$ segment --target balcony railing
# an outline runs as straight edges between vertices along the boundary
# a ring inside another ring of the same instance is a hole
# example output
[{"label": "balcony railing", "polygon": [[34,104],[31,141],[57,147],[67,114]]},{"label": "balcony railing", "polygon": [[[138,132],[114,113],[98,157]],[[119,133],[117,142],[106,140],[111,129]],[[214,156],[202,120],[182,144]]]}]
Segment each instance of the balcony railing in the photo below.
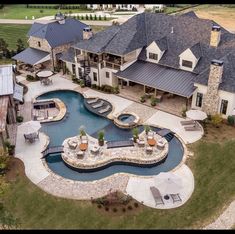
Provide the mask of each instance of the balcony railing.
[{"label": "balcony railing", "polygon": [[121,66],[117,64],[105,61],[104,66],[105,67],[110,68],[116,70],[120,70],[120,68]]}]

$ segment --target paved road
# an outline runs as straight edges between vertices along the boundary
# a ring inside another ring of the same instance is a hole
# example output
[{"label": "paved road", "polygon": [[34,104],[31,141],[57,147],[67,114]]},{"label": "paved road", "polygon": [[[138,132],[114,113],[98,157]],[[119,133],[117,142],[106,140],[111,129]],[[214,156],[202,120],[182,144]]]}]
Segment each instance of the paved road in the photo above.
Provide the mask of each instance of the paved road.
[{"label": "paved road", "polygon": [[[0,19],[0,24],[34,24],[32,23],[37,22],[46,23],[50,21],[47,20],[37,20],[39,19],[33,20],[27,20],[11,19]],[[106,26],[111,26],[112,24],[112,22],[110,21],[80,21],[89,25]]]}]

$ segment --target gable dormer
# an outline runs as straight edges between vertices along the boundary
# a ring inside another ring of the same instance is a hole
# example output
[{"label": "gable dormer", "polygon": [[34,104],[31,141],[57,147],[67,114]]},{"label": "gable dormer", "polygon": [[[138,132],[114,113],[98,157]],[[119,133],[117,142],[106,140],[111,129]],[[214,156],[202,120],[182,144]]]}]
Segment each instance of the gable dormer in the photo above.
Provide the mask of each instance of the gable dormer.
[{"label": "gable dormer", "polygon": [[179,55],[180,59],[179,65],[180,69],[188,71],[193,71],[202,55],[201,47],[200,42],[187,49]]},{"label": "gable dormer", "polygon": [[152,42],[146,49],[146,55],[147,59],[146,60],[150,62],[158,63],[162,57],[164,53],[168,48],[167,39],[168,38],[164,37],[160,39]]}]

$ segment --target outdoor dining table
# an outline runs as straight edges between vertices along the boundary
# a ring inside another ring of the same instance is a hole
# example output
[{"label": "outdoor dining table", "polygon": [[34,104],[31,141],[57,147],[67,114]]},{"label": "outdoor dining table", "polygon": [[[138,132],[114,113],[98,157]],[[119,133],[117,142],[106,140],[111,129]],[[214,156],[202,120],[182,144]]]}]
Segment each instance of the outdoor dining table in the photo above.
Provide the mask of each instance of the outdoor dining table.
[{"label": "outdoor dining table", "polygon": [[147,141],[150,146],[154,146],[156,144],[156,140],[154,139],[148,139]]},{"label": "outdoor dining table", "polygon": [[82,143],[79,145],[79,149],[82,151],[85,151],[87,149],[88,145],[87,143]]}]

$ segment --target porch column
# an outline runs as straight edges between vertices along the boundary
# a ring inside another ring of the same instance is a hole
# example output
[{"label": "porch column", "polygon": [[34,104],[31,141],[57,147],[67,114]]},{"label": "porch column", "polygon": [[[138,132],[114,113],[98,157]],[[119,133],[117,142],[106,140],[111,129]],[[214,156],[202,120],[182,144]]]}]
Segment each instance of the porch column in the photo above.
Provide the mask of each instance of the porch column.
[{"label": "porch column", "polygon": [[146,93],[146,86],[144,84],[144,93]]},{"label": "porch column", "polygon": [[155,87],[155,91],[154,94],[156,98],[157,95],[157,89]]},{"label": "porch column", "polygon": [[123,90],[123,79],[121,79],[121,87]]},{"label": "porch column", "polygon": [[189,104],[189,98],[186,98],[186,110],[188,110]]}]

